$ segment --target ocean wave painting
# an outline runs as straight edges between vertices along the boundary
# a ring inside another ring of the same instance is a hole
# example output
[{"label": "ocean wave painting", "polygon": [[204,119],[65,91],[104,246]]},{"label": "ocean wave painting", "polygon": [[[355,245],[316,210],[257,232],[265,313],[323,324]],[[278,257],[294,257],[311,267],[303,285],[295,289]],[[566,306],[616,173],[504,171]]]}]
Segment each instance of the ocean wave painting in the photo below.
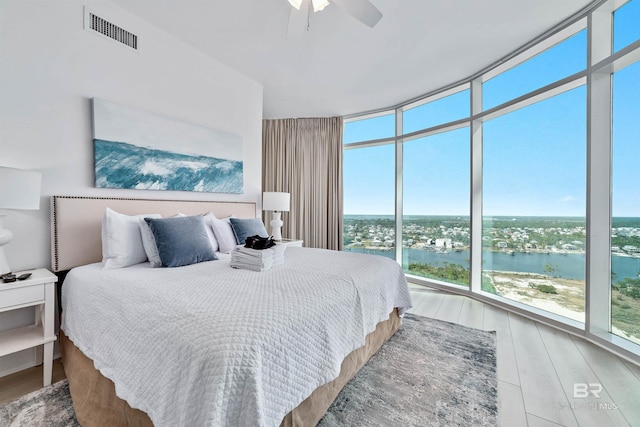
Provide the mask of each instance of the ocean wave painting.
[{"label": "ocean wave painting", "polygon": [[93,103],[95,186],[99,188],[110,188],[231,193],[242,194],[243,188],[242,137],[150,113],[129,107],[94,98]]},{"label": "ocean wave painting", "polygon": [[111,188],[184,191],[226,193],[243,193],[243,162],[203,156],[188,155],[141,147],[126,143],[94,139],[95,165],[95,185],[99,188]]}]

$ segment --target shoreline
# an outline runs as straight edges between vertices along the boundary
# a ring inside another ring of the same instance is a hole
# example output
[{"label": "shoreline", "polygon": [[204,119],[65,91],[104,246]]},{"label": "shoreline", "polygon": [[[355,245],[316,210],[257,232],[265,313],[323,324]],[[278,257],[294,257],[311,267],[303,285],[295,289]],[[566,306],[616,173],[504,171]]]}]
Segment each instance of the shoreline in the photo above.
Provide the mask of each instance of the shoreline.
[{"label": "shoreline", "polygon": [[[528,255],[532,254],[547,255],[553,254],[558,255],[586,255],[586,250],[548,250],[532,249],[525,251],[516,250],[490,249],[483,248],[483,251],[495,253],[503,253],[507,255]],[[471,249],[467,246],[463,247],[446,248],[440,247],[440,250],[429,247],[402,246],[403,249],[409,249],[444,254],[452,252],[467,252]],[[395,246],[390,247],[384,246],[369,246],[348,244],[344,248],[345,250],[354,249],[381,251],[390,251],[395,249]],[[640,255],[637,256],[625,254],[619,254],[621,256],[625,256],[633,258],[640,258]],[[619,255],[617,254],[612,252],[612,255]]]}]

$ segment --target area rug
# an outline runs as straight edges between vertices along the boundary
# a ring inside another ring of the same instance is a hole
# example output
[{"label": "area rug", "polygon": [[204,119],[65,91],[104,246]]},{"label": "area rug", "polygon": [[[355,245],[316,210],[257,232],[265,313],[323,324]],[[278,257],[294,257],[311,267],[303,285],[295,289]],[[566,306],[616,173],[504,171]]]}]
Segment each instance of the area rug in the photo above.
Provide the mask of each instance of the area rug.
[{"label": "area rug", "polygon": [[318,426],[497,426],[497,404],[496,341],[495,332],[488,332],[414,315],[406,314],[402,328],[383,346],[343,389]]},{"label": "area rug", "polygon": [[67,380],[63,380],[56,383],[38,390],[6,404],[0,407],[0,427],[16,427],[20,426],[39,427],[64,427],[79,426],[71,402]]},{"label": "area rug", "polygon": [[[414,315],[406,314],[402,328],[385,344],[344,388],[318,425],[323,427],[346,426],[497,426],[497,388],[495,332],[488,332]],[[0,426],[61,427],[78,426],[70,399],[67,380],[63,380],[0,407]]]}]

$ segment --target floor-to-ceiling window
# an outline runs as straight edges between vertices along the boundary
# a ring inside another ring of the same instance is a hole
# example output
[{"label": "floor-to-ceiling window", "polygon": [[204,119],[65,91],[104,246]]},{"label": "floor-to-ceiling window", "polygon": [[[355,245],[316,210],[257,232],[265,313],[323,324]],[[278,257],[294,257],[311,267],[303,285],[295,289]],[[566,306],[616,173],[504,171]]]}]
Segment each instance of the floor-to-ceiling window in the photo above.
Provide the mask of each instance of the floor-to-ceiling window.
[{"label": "floor-to-ceiling window", "polygon": [[512,300],[579,321],[584,322],[586,223],[585,215],[586,205],[586,89],[582,86],[484,122],[483,131],[483,278],[490,283],[490,292]]},{"label": "floor-to-ceiling window", "polygon": [[640,118],[640,61],[613,74],[613,120],[612,205],[611,264],[611,315],[612,333],[640,344],[640,184],[638,169],[640,165],[640,135],[637,122]]},{"label": "floor-to-ceiling window", "polygon": [[350,144],[351,148],[344,151],[343,166],[344,215],[343,224],[343,236],[344,250],[382,255],[395,260],[395,147],[393,140],[380,143],[360,144],[365,139],[382,140],[395,134],[395,123],[393,113],[345,123],[344,138],[345,144]]},{"label": "floor-to-ceiling window", "polygon": [[470,282],[469,259],[470,234],[469,211],[469,128],[465,127],[403,142],[403,188],[402,259],[403,268],[407,273],[468,287]]},{"label": "floor-to-ceiling window", "polygon": [[640,133],[636,130],[640,111],[640,0],[594,2],[590,9],[547,32],[546,36],[462,82],[384,111],[345,118],[345,249],[384,254],[399,261],[412,282],[447,288],[547,320],[631,357],[640,357],[640,194],[636,175],[640,159]]},{"label": "floor-to-ceiling window", "polygon": [[470,234],[469,175],[470,153],[469,137],[470,93],[469,85],[465,84],[434,96],[403,107],[400,113],[403,139],[399,141],[402,152],[402,219],[401,223],[402,241],[401,259],[404,270],[409,274],[468,288],[470,283]]}]

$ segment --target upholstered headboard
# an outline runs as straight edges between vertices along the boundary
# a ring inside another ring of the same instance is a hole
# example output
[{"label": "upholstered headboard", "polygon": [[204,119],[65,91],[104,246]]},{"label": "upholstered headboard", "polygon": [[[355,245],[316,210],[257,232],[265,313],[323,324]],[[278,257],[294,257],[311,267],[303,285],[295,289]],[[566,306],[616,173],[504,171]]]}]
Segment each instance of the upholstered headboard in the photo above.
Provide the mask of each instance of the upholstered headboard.
[{"label": "upholstered headboard", "polygon": [[101,234],[102,221],[106,207],[127,215],[160,213],[164,218],[179,213],[190,215],[203,214],[211,211],[219,218],[234,215],[240,218],[256,218],[256,204],[252,202],[230,202],[194,201],[138,199],[66,196],[51,196],[51,243],[52,269],[56,272],[65,271],[77,266],[101,261],[102,257]]}]

